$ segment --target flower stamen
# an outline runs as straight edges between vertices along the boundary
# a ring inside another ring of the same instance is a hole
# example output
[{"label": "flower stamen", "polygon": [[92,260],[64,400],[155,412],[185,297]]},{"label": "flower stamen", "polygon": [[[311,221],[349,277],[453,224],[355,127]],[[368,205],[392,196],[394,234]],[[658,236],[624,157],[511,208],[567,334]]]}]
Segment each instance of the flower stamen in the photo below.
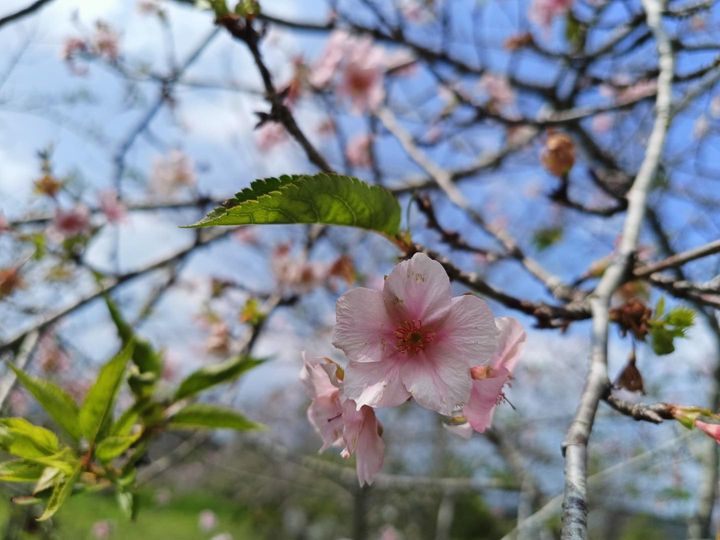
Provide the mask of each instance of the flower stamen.
[{"label": "flower stamen", "polygon": [[398,351],[404,353],[415,354],[423,350],[434,340],[435,332],[429,331],[423,327],[420,320],[410,320],[402,323],[394,332],[396,339],[396,347]]}]

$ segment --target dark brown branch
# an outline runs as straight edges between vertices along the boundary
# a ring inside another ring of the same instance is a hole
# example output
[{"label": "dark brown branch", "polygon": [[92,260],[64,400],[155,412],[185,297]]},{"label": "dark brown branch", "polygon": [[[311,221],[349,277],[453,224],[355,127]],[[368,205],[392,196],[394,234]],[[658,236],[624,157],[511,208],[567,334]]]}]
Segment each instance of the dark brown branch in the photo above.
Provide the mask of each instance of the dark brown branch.
[{"label": "dark brown branch", "polygon": [[38,0],[25,7],[15,12],[0,18],[0,28],[3,26],[35,13],[47,4],[48,4],[53,0]]}]

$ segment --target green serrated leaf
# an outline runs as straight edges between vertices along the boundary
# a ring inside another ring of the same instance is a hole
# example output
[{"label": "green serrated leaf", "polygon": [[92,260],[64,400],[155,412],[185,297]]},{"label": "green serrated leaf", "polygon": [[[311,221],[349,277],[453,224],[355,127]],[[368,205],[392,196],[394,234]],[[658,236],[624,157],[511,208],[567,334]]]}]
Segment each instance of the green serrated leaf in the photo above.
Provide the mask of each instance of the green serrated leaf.
[{"label": "green serrated leaf", "polygon": [[0,463],[0,482],[36,482],[42,475],[44,468],[41,464],[26,460],[14,460]]},{"label": "green serrated leaf", "polygon": [[69,435],[76,441],[80,440],[81,435],[78,423],[78,416],[79,408],[71,396],[58,386],[49,381],[32,377],[10,363],[10,368],[13,370],[19,381],[35,398],[52,419]]},{"label": "green serrated leaf", "polygon": [[694,324],[695,318],[695,313],[692,309],[684,307],[677,307],[668,312],[666,319],[667,323],[675,327],[684,331],[690,328]]},{"label": "green serrated leaf", "polygon": [[37,521],[45,521],[52,517],[57,512],[68,497],[72,492],[75,483],[81,471],[81,467],[78,465],[71,475],[56,483],[51,494],[43,514],[37,518]]},{"label": "green serrated leaf", "polygon": [[90,444],[94,443],[101,429],[110,417],[114,403],[122,381],[126,366],[132,354],[134,345],[131,341],[113,358],[103,366],[95,382],[89,391],[79,412],[79,423],[81,431]]},{"label": "green serrated leaf", "polygon": [[0,449],[18,457],[29,459],[33,459],[54,454],[59,450],[59,442],[57,436],[52,432],[44,428],[34,425],[22,418],[2,418],[0,422]]},{"label": "green serrated leaf", "polygon": [[204,367],[194,372],[182,381],[174,396],[175,401],[194,395],[206,389],[216,385],[228,382],[235,379],[247,371],[263,363],[263,360],[256,359],[245,356],[240,356],[224,362]]},{"label": "green serrated leaf", "polygon": [[97,446],[95,450],[95,456],[102,462],[107,463],[121,455],[137,441],[141,434],[139,431],[138,433],[124,436],[109,436],[102,440]]},{"label": "green serrated leaf", "polygon": [[188,405],[173,415],[169,419],[169,424],[171,428],[189,429],[198,428],[225,428],[241,431],[258,430],[263,429],[263,426],[248,419],[240,413],[228,408],[207,404],[196,403]]},{"label": "green serrated leaf", "polygon": [[376,231],[393,238],[399,233],[401,210],[395,196],[383,187],[370,185],[352,177],[335,174],[322,173],[315,175],[296,175],[258,180],[216,209],[191,227],[202,227],[226,225],[269,224],[310,224],[315,223],[356,227]]}]

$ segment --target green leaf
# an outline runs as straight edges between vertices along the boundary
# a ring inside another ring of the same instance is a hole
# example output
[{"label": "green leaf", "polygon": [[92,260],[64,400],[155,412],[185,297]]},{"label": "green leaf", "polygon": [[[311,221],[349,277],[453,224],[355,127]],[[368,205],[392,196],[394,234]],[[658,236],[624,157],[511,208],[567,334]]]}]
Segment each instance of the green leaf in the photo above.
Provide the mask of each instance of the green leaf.
[{"label": "green leaf", "polygon": [[245,356],[238,356],[222,363],[206,366],[196,371],[183,380],[175,394],[174,401],[182,399],[198,393],[210,387],[233,380],[245,372],[261,364],[265,360],[260,360]]},{"label": "green leaf", "polygon": [[399,233],[401,210],[395,196],[383,187],[370,185],[352,177],[335,174],[322,173],[315,175],[296,175],[258,180],[216,209],[191,227],[203,227],[225,225],[271,224],[305,224],[318,223],[332,225],[351,226],[376,231],[393,238]]},{"label": "green leaf", "polygon": [[653,326],[651,332],[652,343],[651,341],[653,351],[658,355],[668,355],[675,351],[675,347],[673,343],[673,337],[671,333],[662,326]]},{"label": "green leaf", "polygon": [[662,317],[664,315],[665,311],[665,300],[664,296],[661,296],[658,301],[655,308],[655,318],[658,319]]},{"label": "green leaf", "polygon": [[41,476],[45,468],[40,464],[26,460],[14,460],[0,463],[0,482],[36,482]]},{"label": "green leaf", "polygon": [[19,381],[35,398],[52,419],[67,433],[76,441],[80,439],[81,435],[78,423],[78,416],[79,408],[73,399],[60,387],[49,381],[32,377],[10,363],[10,368],[14,371]]},{"label": "green leaf", "polygon": [[169,424],[171,428],[221,428],[234,429],[240,431],[258,430],[263,428],[263,426],[251,421],[241,414],[231,409],[214,405],[195,403],[187,406],[171,416],[169,419]]},{"label": "green leaf", "polygon": [[564,231],[563,231],[562,227],[549,227],[547,228],[542,228],[535,231],[533,235],[533,243],[538,250],[541,251],[548,249],[557,243],[562,239]]},{"label": "green leaf", "polygon": [[116,499],[119,507],[128,519],[134,519],[137,513],[138,505],[137,497],[133,493],[126,491],[118,491],[116,494]]},{"label": "green leaf", "polygon": [[141,431],[135,434],[122,436],[109,436],[102,440],[97,446],[95,450],[95,456],[102,462],[106,463],[121,455],[137,441],[141,434]]},{"label": "green leaf", "polygon": [[126,366],[133,352],[133,342],[130,342],[113,358],[103,366],[95,382],[89,391],[79,412],[79,423],[81,431],[90,444],[94,443],[102,427],[110,417],[114,403],[124,375]]},{"label": "green leaf", "polygon": [[117,305],[110,296],[105,295],[105,300],[112,319],[116,327],[118,335],[125,346],[132,340],[136,341],[133,353],[133,361],[141,373],[152,373],[158,378],[162,371],[162,357],[160,353],[156,351],[148,341],[137,336],[132,328],[124,319]]},{"label": "green leaf", "polygon": [[72,492],[75,482],[79,475],[82,467],[78,465],[72,474],[63,480],[56,483],[51,494],[43,514],[36,521],[45,521],[52,517],[59,509]]},{"label": "green leaf", "polygon": [[0,422],[0,449],[18,457],[29,459],[52,455],[59,450],[59,442],[57,436],[47,429],[34,425],[22,418],[2,418]]},{"label": "green leaf", "polygon": [[695,312],[691,309],[684,307],[676,307],[668,313],[666,320],[668,324],[674,326],[677,330],[682,331],[684,336],[685,331],[694,325],[695,318]]}]

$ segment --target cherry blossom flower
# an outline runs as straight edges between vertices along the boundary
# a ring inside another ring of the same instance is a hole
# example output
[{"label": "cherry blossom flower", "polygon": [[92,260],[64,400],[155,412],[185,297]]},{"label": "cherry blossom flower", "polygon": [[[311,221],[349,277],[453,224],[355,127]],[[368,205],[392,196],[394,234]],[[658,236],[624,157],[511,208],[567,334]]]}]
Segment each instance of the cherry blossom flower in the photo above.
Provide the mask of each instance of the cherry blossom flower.
[{"label": "cherry blossom flower", "polygon": [[92,526],[92,534],[95,539],[100,540],[105,540],[109,538],[112,532],[112,528],[111,523],[107,520],[101,520],[96,522]]},{"label": "cherry blossom flower", "polygon": [[90,214],[88,208],[82,205],[79,205],[67,210],[59,208],[56,212],[53,222],[53,226],[56,232],[65,237],[77,236],[88,232],[90,225]]},{"label": "cherry blossom flower", "polygon": [[92,38],[92,42],[93,52],[99,56],[104,58],[109,61],[113,62],[117,60],[119,56],[119,37],[117,33],[108,23],[98,20],[95,24],[95,32]]},{"label": "cherry blossom flower", "polygon": [[346,149],[346,156],[351,165],[357,167],[370,167],[372,163],[370,150],[371,150],[372,137],[368,134],[360,134],[353,137],[349,142]]},{"label": "cherry blossom flower", "polygon": [[299,293],[307,293],[324,283],[327,277],[328,270],[325,266],[318,263],[309,262],[302,259],[293,257],[288,244],[281,244],[274,249],[271,259],[271,267],[278,283],[283,289]]},{"label": "cherry blossom flower", "polygon": [[491,360],[497,345],[497,329],[491,312],[485,301],[473,295],[465,295],[453,298],[448,276],[441,264],[418,252],[412,258],[397,265],[385,281],[382,292],[365,288],[352,289],[339,298],[336,310],[337,321],[333,343],[345,353],[349,360],[343,390],[346,397],[356,401],[358,408],[367,405],[375,407],[399,405],[412,397],[422,406],[448,416],[468,401],[471,388],[470,367]]},{"label": "cherry blossom flower", "polygon": [[56,337],[51,334],[45,334],[40,341],[38,348],[38,362],[42,371],[47,374],[59,373],[69,369],[70,361],[67,355],[59,346]]},{"label": "cherry blossom flower", "polygon": [[288,135],[284,127],[281,123],[268,121],[270,122],[266,122],[255,131],[255,140],[258,147],[261,151],[268,151],[280,144],[288,140]]},{"label": "cherry blossom flower", "polygon": [[338,75],[338,92],[349,98],[355,112],[360,113],[377,109],[384,97],[383,78],[384,71],[389,66],[384,49],[375,45],[371,38],[354,36],[343,30],[337,30],[331,34],[323,54],[315,65],[309,78],[310,83],[317,88],[325,87]]},{"label": "cherry blossom flower", "polygon": [[515,94],[506,77],[495,74],[487,73],[480,79],[480,86],[486,94],[492,107],[496,109],[504,109],[512,106],[515,102]]},{"label": "cherry blossom flower", "polygon": [[196,182],[196,177],[193,162],[185,153],[179,150],[172,150],[166,155],[157,157],[154,161],[150,183],[154,191],[162,195],[169,195],[184,187],[193,187]]},{"label": "cherry blossom flower", "polygon": [[100,209],[110,223],[119,223],[125,220],[127,210],[125,205],[120,202],[116,191],[111,189],[102,191],[98,196]]},{"label": "cherry blossom flower", "polygon": [[529,16],[531,20],[543,28],[548,30],[552,24],[553,20],[558,17],[563,16],[569,10],[573,3],[573,0],[533,0],[530,10]]},{"label": "cherry blossom flower", "polygon": [[521,325],[514,319],[507,317],[494,319],[500,331],[498,348],[490,365],[475,366],[471,369],[472,389],[469,402],[464,406],[463,413],[472,428],[478,432],[483,432],[490,427],[496,406],[503,398],[503,388],[510,379],[525,342],[526,334]]},{"label": "cherry blossom flower", "polygon": [[205,346],[207,351],[212,354],[224,355],[228,354],[230,347],[230,338],[231,340],[230,330],[227,324],[223,322],[213,322],[210,328],[210,335],[207,340]]},{"label": "cherry blossom flower", "polygon": [[356,471],[360,485],[371,484],[374,477],[382,467],[384,456],[384,443],[381,436],[382,431],[373,409],[367,406],[358,407],[354,400],[343,400],[341,390],[343,371],[338,365],[328,359],[312,361],[307,361],[303,353],[304,365],[300,376],[312,400],[307,412],[309,421],[320,435],[323,441],[322,451],[332,446],[344,446],[341,455],[346,459],[355,453],[356,457]]},{"label": "cherry blossom flower", "polygon": [[205,532],[209,532],[216,528],[218,524],[218,519],[216,514],[211,510],[208,509],[201,511],[198,517],[198,526],[201,531]]}]

